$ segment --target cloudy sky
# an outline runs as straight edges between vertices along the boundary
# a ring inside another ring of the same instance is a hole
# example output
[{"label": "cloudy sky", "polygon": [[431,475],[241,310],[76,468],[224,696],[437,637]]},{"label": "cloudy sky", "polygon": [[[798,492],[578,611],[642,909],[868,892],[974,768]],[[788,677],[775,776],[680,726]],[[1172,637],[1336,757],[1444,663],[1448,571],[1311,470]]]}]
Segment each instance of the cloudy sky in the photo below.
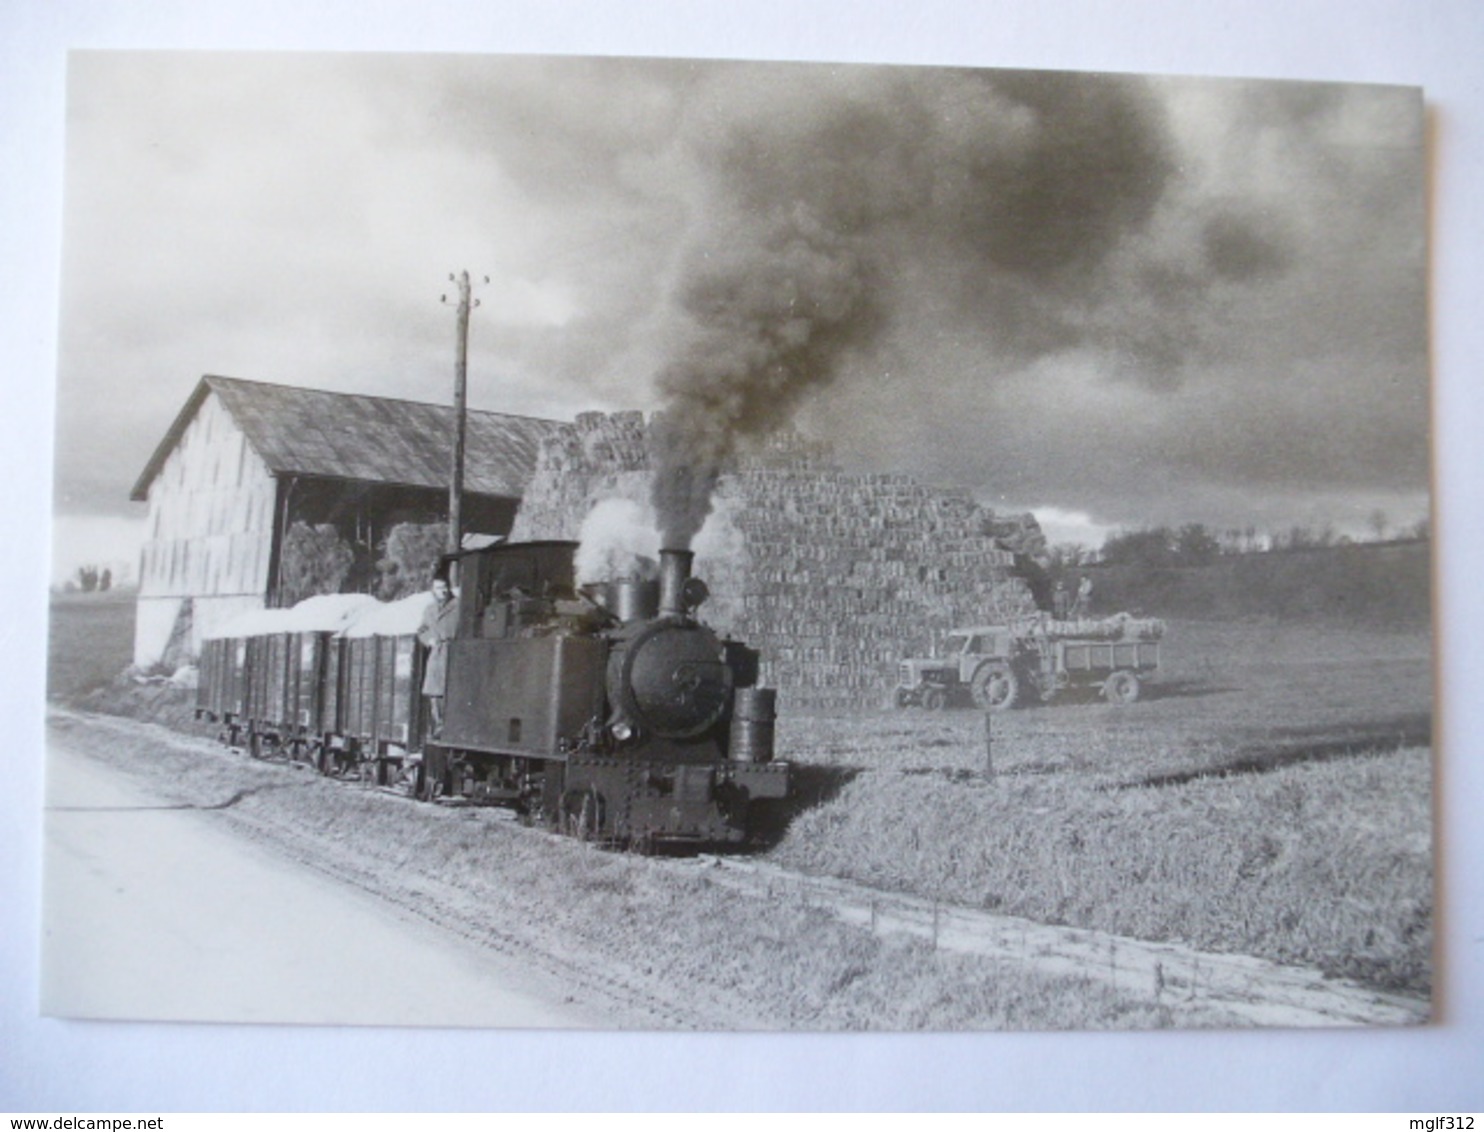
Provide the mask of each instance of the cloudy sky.
[{"label": "cloudy sky", "polygon": [[832,440],[846,465],[967,487],[993,506],[1037,509],[1067,539],[1119,526],[1200,521],[1219,527],[1322,525],[1363,533],[1378,508],[1397,526],[1426,514],[1429,471],[1422,106],[1418,91],[1388,87],[1127,78],[914,68],[446,56],[75,53],[69,71],[56,505],[59,517],[131,515],[128,490],[180,405],[203,372],[432,401],[449,397],[455,317],[439,300],[452,270],[488,276],[471,329],[470,402],[478,408],[563,418],[587,409],[670,407],[725,445],[788,423]]}]

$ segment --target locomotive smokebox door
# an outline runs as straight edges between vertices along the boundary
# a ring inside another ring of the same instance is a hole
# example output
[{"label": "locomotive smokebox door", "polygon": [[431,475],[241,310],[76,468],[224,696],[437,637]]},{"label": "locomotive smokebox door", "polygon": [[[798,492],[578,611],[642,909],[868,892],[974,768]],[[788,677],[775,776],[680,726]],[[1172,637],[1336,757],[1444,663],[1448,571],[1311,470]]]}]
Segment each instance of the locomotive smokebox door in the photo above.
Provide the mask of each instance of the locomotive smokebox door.
[{"label": "locomotive smokebox door", "polygon": [[726,664],[720,643],[711,631],[694,623],[661,619],[618,641],[608,660],[608,693],[611,701],[620,707],[624,717],[639,725],[645,734],[664,739],[689,739],[704,735],[723,719],[729,706],[733,684],[732,670]]}]

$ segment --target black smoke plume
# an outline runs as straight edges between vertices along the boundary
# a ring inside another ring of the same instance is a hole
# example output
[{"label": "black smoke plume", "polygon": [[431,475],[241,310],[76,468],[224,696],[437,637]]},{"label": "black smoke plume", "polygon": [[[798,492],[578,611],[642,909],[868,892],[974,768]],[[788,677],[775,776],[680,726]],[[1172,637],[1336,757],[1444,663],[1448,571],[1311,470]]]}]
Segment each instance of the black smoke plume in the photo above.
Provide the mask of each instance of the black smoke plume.
[{"label": "black smoke plume", "polygon": [[1025,326],[1028,303],[1074,305],[1121,239],[1149,219],[1171,170],[1161,118],[1136,81],[1105,77],[863,68],[800,72],[781,65],[728,68],[691,111],[689,140],[694,162],[709,187],[706,205],[695,215],[673,295],[674,321],[669,357],[656,382],[665,406],[655,432],[658,461],[653,498],[665,545],[686,546],[706,517],[717,478],[741,441],[784,426],[804,399],[828,386],[887,335],[905,286],[926,288],[1027,356],[1064,344],[1076,327]]}]

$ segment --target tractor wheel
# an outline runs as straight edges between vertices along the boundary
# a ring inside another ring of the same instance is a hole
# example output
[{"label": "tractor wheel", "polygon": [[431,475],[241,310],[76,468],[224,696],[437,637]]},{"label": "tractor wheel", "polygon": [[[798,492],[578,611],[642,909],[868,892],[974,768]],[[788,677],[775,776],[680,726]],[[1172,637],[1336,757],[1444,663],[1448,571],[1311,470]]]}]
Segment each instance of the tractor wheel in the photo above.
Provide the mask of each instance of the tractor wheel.
[{"label": "tractor wheel", "polygon": [[985,666],[975,676],[972,687],[975,702],[982,709],[995,712],[1008,710],[1016,706],[1020,697],[1020,680],[1011,666],[1000,661]]},{"label": "tractor wheel", "polygon": [[907,688],[899,687],[895,690],[894,697],[894,704],[897,709],[905,709],[911,702],[912,697],[910,692]]},{"label": "tractor wheel", "polygon": [[1138,700],[1141,689],[1139,678],[1133,671],[1121,670],[1113,673],[1106,679],[1103,690],[1106,698],[1110,703],[1130,704]]},{"label": "tractor wheel", "polygon": [[935,712],[943,710],[947,703],[947,694],[945,688],[934,686],[924,689],[921,698],[922,705],[926,710]]}]

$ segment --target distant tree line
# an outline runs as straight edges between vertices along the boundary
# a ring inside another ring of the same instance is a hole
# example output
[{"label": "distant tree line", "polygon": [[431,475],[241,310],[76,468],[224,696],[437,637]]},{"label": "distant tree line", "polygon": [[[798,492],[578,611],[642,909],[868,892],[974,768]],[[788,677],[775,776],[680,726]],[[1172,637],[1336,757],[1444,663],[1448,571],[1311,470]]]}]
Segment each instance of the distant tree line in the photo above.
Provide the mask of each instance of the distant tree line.
[{"label": "distant tree line", "polygon": [[1221,553],[1221,544],[1208,528],[1199,523],[1190,523],[1178,528],[1164,526],[1123,532],[1108,536],[1104,543],[1100,560],[1109,565],[1135,565],[1147,568],[1210,565]]},{"label": "distant tree line", "polygon": [[[1194,567],[1209,565],[1221,556],[1318,549],[1356,544],[1354,537],[1338,534],[1331,524],[1316,527],[1296,525],[1277,532],[1260,532],[1255,526],[1214,530],[1201,523],[1189,523],[1179,527],[1163,526],[1119,531],[1107,537],[1099,551],[1077,543],[1058,544],[1048,551],[1052,570],[1071,568],[1095,563],[1153,568]],[[1408,526],[1394,528],[1383,511],[1378,510],[1369,515],[1368,526],[1372,543],[1428,540],[1431,522],[1425,517]]]},{"label": "distant tree line", "polygon": [[112,586],[112,574],[110,569],[106,567],[102,568],[92,565],[87,565],[78,567],[75,577],[75,581],[69,582],[68,588],[78,590],[87,593],[109,591]]}]

